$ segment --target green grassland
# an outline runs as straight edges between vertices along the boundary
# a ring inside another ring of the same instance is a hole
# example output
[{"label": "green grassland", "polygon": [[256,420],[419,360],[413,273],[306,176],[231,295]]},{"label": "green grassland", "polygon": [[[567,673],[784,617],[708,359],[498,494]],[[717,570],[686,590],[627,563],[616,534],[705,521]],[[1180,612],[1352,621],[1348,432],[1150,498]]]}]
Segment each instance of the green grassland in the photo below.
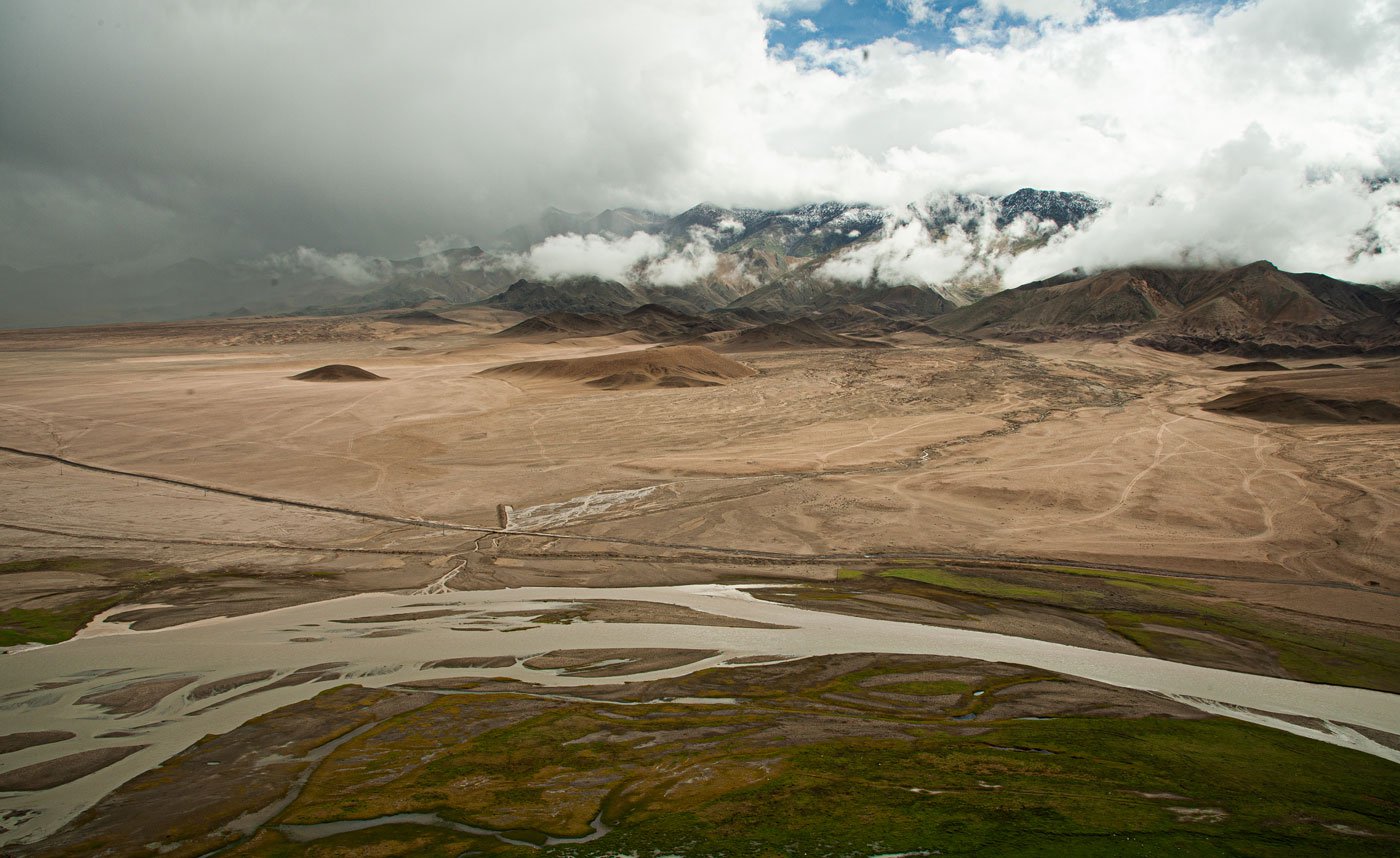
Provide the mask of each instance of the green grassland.
[{"label": "green grassland", "polygon": [[28,643],[52,644],[67,640],[72,637],[98,614],[118,603],[120,598],[109,598],[85,600],[50,609],[13,609],[0,611],[0,646],[10,646]]},{"label": "green grassland", "polygon": [[[862,856],[906,852],[952,855],[1177,856],[1391,855],[1400,847],[1400,768],[1383,760],[1249,724],[1216,718],[1055,715],[991,718],[997,703],[1048,682],[1065,691],[1063,678],[1002,666],[981,676],[934,661],[892,658],[834,672],[809,659],[780,681],[772,671],[707,671],[683,681],[676,693],[755,694],[738,706],[608,705],[596,702],[545,700],[510,693],[447,696],[391,720],[336,750],[278,820],[229,854],[245,855],[758,856]],[[510,840],[418,824],[385,825],[295,844],[278,827],[410,812],[500,832]],[[612,831],[589,843],[549,843],[549,838],[585,836],[598,815]],[[1088,694],[1133,695],[1094,687]]]}]

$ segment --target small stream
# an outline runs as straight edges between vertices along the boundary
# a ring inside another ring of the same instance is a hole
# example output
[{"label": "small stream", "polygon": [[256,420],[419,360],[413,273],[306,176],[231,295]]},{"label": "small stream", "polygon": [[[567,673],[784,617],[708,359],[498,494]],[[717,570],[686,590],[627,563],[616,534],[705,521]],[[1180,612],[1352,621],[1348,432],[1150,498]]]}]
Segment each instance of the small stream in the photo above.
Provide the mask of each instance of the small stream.
[{"label": "small stream", "polygon": [[[577,837],[552,836],[539,832],[500,831],[473,826],[444,819],[436,814],[422,813],[401,813],[361,820],[334,821],[325,823],[275,826],[276,830],[295,842],[310,842],[336,835],[390,825],[405,824],[439,827],[474,835],[494,838],[504,843],[529,847],[587,843],[605,836],[613,829],[603,822],[603,815],[601,810],[590,823],[590,833]],[[518,839],[529,834],[531,839]]]}]

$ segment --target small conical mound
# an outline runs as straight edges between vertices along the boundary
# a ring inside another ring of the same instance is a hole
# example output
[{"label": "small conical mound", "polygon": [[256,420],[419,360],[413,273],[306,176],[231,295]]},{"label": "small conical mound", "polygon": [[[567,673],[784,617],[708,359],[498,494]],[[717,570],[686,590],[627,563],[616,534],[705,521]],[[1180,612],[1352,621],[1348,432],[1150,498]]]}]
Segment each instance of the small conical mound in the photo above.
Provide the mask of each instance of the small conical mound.
[{"label": "small conical mound", "polygon": [[580,382],[610,390],[655,387],[704,387],[715,386],[757,374],[755,370],[700,346],[685,345],[646,349],[576,358],[525,362],[496,367],[483,371],[482,375],[543,382]]},{"label": "small conical mound", "polygon": [[313,369],[291,376],[292,380],[332,382],[385,380],[382,376],[352,365],[338,364],[332,364]]}]

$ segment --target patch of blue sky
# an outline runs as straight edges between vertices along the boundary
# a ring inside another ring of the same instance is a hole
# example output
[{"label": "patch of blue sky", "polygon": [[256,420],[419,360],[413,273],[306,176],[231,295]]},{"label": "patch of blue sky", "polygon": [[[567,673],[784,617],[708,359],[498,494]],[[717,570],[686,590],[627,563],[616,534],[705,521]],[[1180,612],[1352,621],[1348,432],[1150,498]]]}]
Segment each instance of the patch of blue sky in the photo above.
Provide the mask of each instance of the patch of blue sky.
[{"label": "patch of blue sky", "polygon": [[[980,0],[825,0],[816,8],[809,1],[794,4],[793,8],[769,16],[774,23],[768,34],[770,47],[780,55],[791,55],[805,42],[819,40],[846,47],[866,45],[884,38],[894,37],[927,50],[949,49],[960,45],[956,30],[967,25],[971,16],[981,17],[986,13]],[[1182,11],[1211,14],[1227,6],[1239,5],[1243,0],[1097,0],[1094,15],[1110,14],[1118,19],[1135,19]],[[1026,18],[1003,11],[990,22],[992,34],[1027,24]]]}]

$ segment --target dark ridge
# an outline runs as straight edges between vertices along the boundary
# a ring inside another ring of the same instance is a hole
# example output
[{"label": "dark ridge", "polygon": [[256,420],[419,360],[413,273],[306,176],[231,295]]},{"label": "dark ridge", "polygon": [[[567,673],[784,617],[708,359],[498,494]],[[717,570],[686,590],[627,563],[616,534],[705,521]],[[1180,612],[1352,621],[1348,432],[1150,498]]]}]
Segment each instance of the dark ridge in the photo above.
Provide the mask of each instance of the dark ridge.
[{"label": "dark ridge", "polygon": [[493,335],[508,338],[534,336],[546,334],[575,336],[580,335],[597,335],[618,332],[623,326],[620,317],[603,314],[585,314],[561,311],[532,316]]},{"label": "dark ridge", "polygon": [[1232,372],[1284,371],[1288,371],[1287,367],[1271,361],[1251,361],[1214,367],[1217,371]]},{"label": "dark ridge", "polygon": [[1105,206],[1102,202],[1086,194],[1074,192],[1048,191],[1031,188],[1023,188],[1000,199],[1001,210],[996,222],[999,228],[1004,228],[1022,214],[1029,213],[1039,220],[1051,220],[1061,227],[1082,222],[1097,215]]},{"label": "dark ridge", "polygon": [[637,307],[623,315],[624,320],[642,316],[659,316],[682,322],[693,321],[693,317],[669,307],[655,303],[648,303]]},{"label": "dark ridge", "polygon": [[1226,270],[1137,267],[1110,270],[1073,280],[1074,271],[996,294],[939,316],[929,324],[938,331],[1014,341],[1033,342],[1062,339],[1129,339],[1136,345],[1185,354],[1226,353],[1248,358],[1313,357],[1353,354],[1400,354],[1400,301],[1382,290],[1314,274],[1292,274],[1262,261]]},{"label": "dark ridge", "polygon": [[576,277],[560,281],[538,282],[521,279],[510,285],[506,290],[479,302],[478,305],[539,315],[555,312],[621,314],[636,308],[641,302],[634,293],[622,284],[594,277]]},{"label": "dark ridge", "polygon": [[1363,399],[1353,400],[1314,396],[1299,392],[1263,387],[1232,393],[1202,405],[1205,410],[1229,413],[1264,421],[1288,423],[1325,423],[1329,424],[1400,423],[1400,405],[1381,399]]},{"label": "dark ridge", "polygon": [[858,339],[832,332],[810,318],[803,317],[790,322],[776,322],[741,331],[723,343],[722,348],[727,351],[770,350],[817,348],[889,348],[888,344]]}]

